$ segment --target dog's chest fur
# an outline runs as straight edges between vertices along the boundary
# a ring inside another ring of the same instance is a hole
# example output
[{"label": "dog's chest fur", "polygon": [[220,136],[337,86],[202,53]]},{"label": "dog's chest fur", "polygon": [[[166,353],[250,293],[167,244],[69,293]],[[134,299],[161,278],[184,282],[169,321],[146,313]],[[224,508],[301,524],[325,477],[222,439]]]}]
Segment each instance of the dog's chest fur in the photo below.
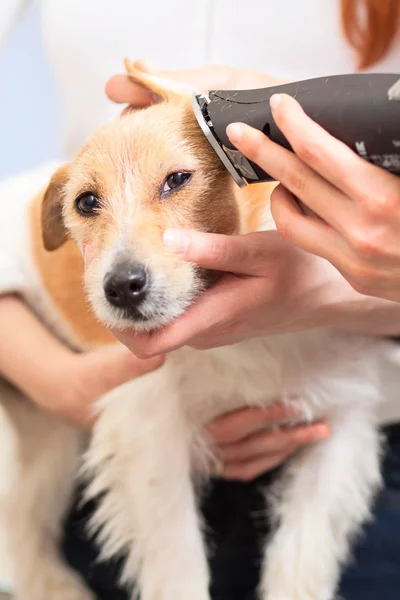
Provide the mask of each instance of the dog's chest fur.
[{"label": "dog's chest fur", "polygon": [[[227,347],[203,351],[184,348],[169,356],[164,367],[164,380],[169,389],[173,389],[182,405],[182,411],[193,425],[201,427],[220,414],[245,406],[267,406],[275,402],[283,402],[297,405],[300,413],[296,420],[314,419],[323,413],[327,417],[338,408],[342,409],[345,399],[351,397],[353,403],[357,403],[356,387],[352,388],[352,381],[361,393],[363,379],[362,374],[368,363],[368,347],[365,341],[348,336],[337,335],[327,331],[310,332],[258,338]],[[337,391],[342,386],[342,394],[331,395],[332,383]],[[368,375],[368,386],[374,378],[374,373],[370,371]],[[164,401],[160,389],[160,402]]]}]

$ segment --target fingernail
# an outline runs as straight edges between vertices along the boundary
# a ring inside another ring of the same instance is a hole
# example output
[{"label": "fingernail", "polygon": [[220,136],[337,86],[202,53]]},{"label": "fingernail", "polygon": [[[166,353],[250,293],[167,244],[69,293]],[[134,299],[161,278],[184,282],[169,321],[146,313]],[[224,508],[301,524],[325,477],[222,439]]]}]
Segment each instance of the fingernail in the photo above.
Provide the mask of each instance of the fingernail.
[{"label": "fingernail", "polygon": [[281,95],[279,94],[275,94],[271,96],[270,101],[270,105],[272,109],[277,109],[281,102]]},{"label": "fingernail", "polygon": [[233,144],[240,142],[243,136],[243,129],[241,124],[239,123],[232,123],[234,124],[230,124],[227,128],[227,134],[230,140]]},{"label": "fingernail", "polygon": [[163,235],[163,240],[166,246],[167,246],[173,250],[178,254],[185,254],[189,246],[190,239],[187,233],[181,230],[175,229],[167,229]]}]

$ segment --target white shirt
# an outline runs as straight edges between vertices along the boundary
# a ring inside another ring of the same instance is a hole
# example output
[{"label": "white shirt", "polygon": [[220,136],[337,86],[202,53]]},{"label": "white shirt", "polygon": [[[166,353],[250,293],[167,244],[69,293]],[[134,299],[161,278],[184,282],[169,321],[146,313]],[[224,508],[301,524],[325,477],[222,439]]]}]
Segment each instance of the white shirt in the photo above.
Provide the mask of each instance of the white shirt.
[{"label": "white shirt", "polygon": [[[103,91],[105,81],[113,74],[123,71],[122,58],[146,58],[156,67],[169,69],[199,66],[209,63],[216,63],[257,70],[285,79],[298,79],[355,71],[355,60],[351,49],[343,38],[340,20],[340,0],[73,0],[39,0],[44,44],[64,106],[64,148],[67,156],[74,152],[90,132],[120,111],[106,99]],[[20,13],[32,0],[0,0],[0,43]],[[399,72],[400,66],[400,43],[375,69],[388,72]]]},{"label": "white shirt", "polygon": [[[107,100],[103,91],[105,82],[111,75],[123,71],[122,58],[145,58],[159,68],[172,69],[187,68],[210,63],[217,63],[263,71],[271,75],[292,80],[355,71],[355,58],[342,33],[340,21],[340,0],[59,0],[39,0],[44,44],[64,106],[64,149],[66,157],[74,153],[89,134],[102,123],[118,114],[121,109]],[[400,345],[393,347],[383,359],[388,398],[382,418],[385,422],[400,421],[400,400],[398,390],[400,382]],[[29,0],[0,0],[0,43],[4,40],[13,23],[28,4]],[[18,269],[13,270],[9,249],[11,241],[2,244],[0,239],[0,293],[5,279],[19,282]],[[400,73],[400,44],[398,40],[389,55],[371,70]],[[22,181],[20,194],[25,194]]]}]

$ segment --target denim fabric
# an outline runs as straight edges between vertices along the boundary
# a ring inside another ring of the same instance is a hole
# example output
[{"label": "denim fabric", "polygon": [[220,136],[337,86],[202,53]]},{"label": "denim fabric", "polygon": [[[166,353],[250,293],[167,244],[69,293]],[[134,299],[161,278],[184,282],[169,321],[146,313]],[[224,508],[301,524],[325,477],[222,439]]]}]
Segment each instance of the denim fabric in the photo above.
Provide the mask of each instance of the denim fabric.
[{"label": "denim fabric", "polygon": [[[213,600],[256,600],[255,589],[259,576],[260,557],[259,548],[260,538],[267,534],[267,528],[263,518],[263,504],[259,488],[260,482],[264,485],[274,478],[277,473],[269,473],[255,482],[243,483],[215,481],[203,505],[203,510],[208,526],[209,543],[213,550],[210,560],[212,575],[211,595]],[[343,574],[337,600],[399,600],[400,596],[400,424],[386,428],[387,446],[383,467],[385,488],[376,502],[373,521],[366,526],[354,549],[353,561]],[[95,546],[85,535],[84,526],[94,506],[79,506],[78,498],[66,522],[64,546],[65,554],[71,565],[82,574],[97,596],[98,600],[128,600],[128,595],[116,587],[115,583],[119,569],[119,564],[97,564]]]},{"label": "denim fabric", "polygon": [[386,428],[388,442],[386,454],[383,465],[385,488],[375,504],[374,519],[364,530],[364,534],[357,544],[354,550],[354,561],[343,574],[338,598],[345,600],[375,600],[379,598],[383,600],[398,600],[400,596],[400,425]]}]

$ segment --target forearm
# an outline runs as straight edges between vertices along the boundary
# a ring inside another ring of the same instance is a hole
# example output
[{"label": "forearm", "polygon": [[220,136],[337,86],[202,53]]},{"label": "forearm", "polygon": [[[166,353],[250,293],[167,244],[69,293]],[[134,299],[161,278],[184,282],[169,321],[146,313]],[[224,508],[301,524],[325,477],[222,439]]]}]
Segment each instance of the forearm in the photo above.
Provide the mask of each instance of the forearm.
[{"label": "forearm", "polygon": [[60,365],[65,365],[65,361],[72,357],[73,353],[49,332],[22,301],[14,296],[2,296],[0,300],[0,374],[24,392],[33,400],[39,403],[41,398],[47,395]]},{"label": "forearm", "polygon": [[321,310],[321,320],[324,325],[347,331],[363,334],[381,336],[400,336],[400,303],[380,299],[362,295],[355,291],[333,266],[328,263],[322,264],[322,259],[317,259],[320,263],[319,268],[325,272],[330,282],[325,286],[321,286],[321,293],[319,299]]}]

